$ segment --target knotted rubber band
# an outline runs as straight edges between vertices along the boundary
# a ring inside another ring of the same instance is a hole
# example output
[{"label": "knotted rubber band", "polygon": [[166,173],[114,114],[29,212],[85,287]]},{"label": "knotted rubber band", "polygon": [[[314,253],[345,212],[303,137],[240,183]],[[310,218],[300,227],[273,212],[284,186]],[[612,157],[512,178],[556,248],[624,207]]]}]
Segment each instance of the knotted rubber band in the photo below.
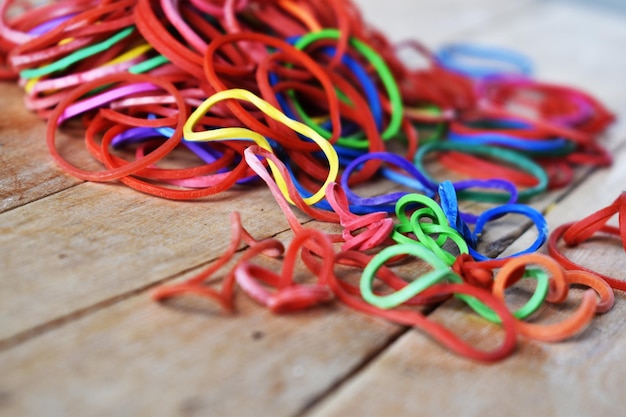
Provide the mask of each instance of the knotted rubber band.
[{"label": "knotted rubber band", "polygon": [[[316,284],[297,284],[293,282],[294,270],[297,252],[307,241],[312,239],[316,240],[316,251],[320,252],[325,259],[333,258],[334,254],[330,240],[324,233],[310,229],[303,229],[295,235],[285,254],[281,274],[278,275],[262,267],[253,265],[248,262],[240,263],[234,271],[236,279],[241,288],[256,301],[265,306],[275,313],[283,313],[296,311],[330,301],[333,294],[326,285],[332,272],[333,263],[327,261],[317,273],[318,277]],[[276,292],[272,294],[258,283],[258,279],[277,288]]]},{"label": "knotted rubber band", "polygon": [[[593,271],[572,261],[564,255],[558,246],[559,240],[566,235],[570,241],[565,241],[570,245],[577,245],[582,243],[598,232],[606,233],[610,235],[617,236],[621,239],[622,245],[626,251],[626,193],[621,193],[619,197],[609,206],[601,209],[596,212],[577,222],[566,223],[556,228],[550,235],[548,242],[548,248],[549,254],[561,264],[565,268],[569,270],[581,270],[598,275],[614,289],[626,291],[626,281]],[[619,228],[607,225],[606,222],[617,213],[619,216]]]},{"label": "knotted rubber band", "polygon": [[225,252],[205,269],[193,277],[179,284],[159,286],[153,291],[152,298],[156,301],[160,301],[186,294],[192,294],[216,300],[227,311],[234,311],[233,299],[235,279],[234,268],[224,277],[221,289],[218,291],[203,284],[228,262],[229,262],[237,250],[242,240],[251,245],[252,250],[248,250],[238,262],[243,263],[249,258],[259,253],[264,253],[275,258],[284,252],[284,248],[280,242],[274,239],[268,239],[259,242],[253,239],[241,224],[241,220],[238,212],[232,212],[231,217],[231,241]]}]

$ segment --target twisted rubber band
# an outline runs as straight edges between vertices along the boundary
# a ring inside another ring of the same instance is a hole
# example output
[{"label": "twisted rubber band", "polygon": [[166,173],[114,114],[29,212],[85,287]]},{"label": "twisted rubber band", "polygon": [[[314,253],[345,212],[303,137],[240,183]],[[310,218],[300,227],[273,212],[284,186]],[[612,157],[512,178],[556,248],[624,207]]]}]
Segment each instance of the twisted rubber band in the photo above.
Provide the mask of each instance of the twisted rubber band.
[{"label": "twisted rubber band", "polygon": [[[565,268],[569,270],[581,270],[586,272],[595,274],[600,277],[614,289],[626,291],[626,281],[593,271],[572,261],[563,254],[558,244],[561,237],[568,236],[566,242],[570,245],[577,245],[582,243],[598,232],[609,234],[621,238],[622,246],[626,249],[626,193],[621,193],[619,197],[610,205],[596,212],[577,222],[566,223],[556,228],[550,235],[548,242],[548,250],[550,255]],[[607,225],[606,222],[617,213],[619,213],[619,228]]]},{"label": "twisted rubber band", "polygon": [[[238,284],[249,296],[275,313],[283,313],[295,311],[325,303],[332,300],[333,294],[326,285],[333,270],[333,263],[327,262],[315,273],[318,275],[316,284],[296,284],[293,280],[297,251],[309,240],[315,239],[316,243],[316,250],[326,259],[332,259],[334,255],[331,242],[327,235],[319,231],[310,229],[302,229],[294,238],[287,249],[283,261],[283,265],[280,276],[262,267],[245,262],[240,264],[235,268],[234,273]],[[278,289],[273,295],[257,281],[260,280]]]},{"label": "twisted rubber band", "polygon": [[[345,285],[333,273],[329,284],[335,295],[339,299],[345,304],[354,309],[368,314],[378,316],[399,324],[414,326],[427,334],[441,344],[461,356],[481,361],[490,362],[499,360],[511,354],[516,344],[516,333],[512,316],[504,304],[486,291],[466,284],[436,284],[430,288],[432,294],[436,292],[440,297],[461,293],[474,296],[496,311],[501,319],[504,332],[504,337],[501,345],[491,351],[484,351],[474,348],[442,325],[429,320],[422,314],[417,311],[409,310],[380,309],[363,301],[360,297],[356,297],[345,289]],[[356,265],[361,265],[370,260],[365,254],[352,251],[341,252],[336,257],[336,262],[339,263],[348,259]]]},{"label": "twisted rubber band", "polygon": [[[336,152],[330,143],[320,136],[311,128],[301,123],[288,118],[272,105],[246,90],[238,89],[232,89],[219,92],[208,98],[190,115],[183,128],[185,138],[189,141],[213,141],[217,140],[249,138],[261,147],[271,152],[272,148],[267,140],[257,133],[245,128],[223,128],[209,131],[195,132],[193,128],[202,116],[208,112],[215,104],[228,99],[235,99],[249,102],[271,118],[280,122],[297,132],[307,136],[319,146],[327,158],[329,165],[328,177],[320,190],[311,196],[304,198],[306,204],[314,204],[323,198],[327,186],[337,178],[339,166],[338,159]],[[288,192],[285,178],[279,172],[275,165],[270,161],[270,166],[274,174],[276,182],[285,197],[293,204]]]}]

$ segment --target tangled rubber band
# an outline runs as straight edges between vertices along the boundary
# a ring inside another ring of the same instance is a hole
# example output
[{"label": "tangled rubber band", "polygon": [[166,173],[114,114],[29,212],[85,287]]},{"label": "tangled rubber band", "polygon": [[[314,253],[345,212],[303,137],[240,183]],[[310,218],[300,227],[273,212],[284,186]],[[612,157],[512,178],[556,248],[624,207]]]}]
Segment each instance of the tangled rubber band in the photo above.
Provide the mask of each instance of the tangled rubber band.
[{"label": "tangled rubber band", "polygon": [[[195,276],[183,282],[159,287],[152,296],[158,300],[189,294],[210,298],[229,311],[235,308],[235,287],[275,313],[293,312],[338,300],[360,311],[420,329],[457,354],[483,361],[498,360],[513,352],[517,335],[544,341],[560,341],[581,332],[595,314],[608,311],[614,303],[612,288],[626,289],[623,280],[591,273],[563,256],[557,244],[561,236],[567,245],[580,245],[599,232],[621,237],[626,251],[626,196],[583,220],[552,231],[547,250],[569,271],[537,253],[547,238],[547,225],[541,213],[524,204],[544,192],[572,184],[576,165],[609,166],[612,156],[598,141],[601,134],[616,117],[597,100],[581,90],[534,80],[529,60],[516,52],[481,45],[451,44],[433,52],[415,39],[395,45],[368,23],[350,1],[276,0],[228,0],[221,2],[158,0],[64,0],[44,5],[28,0],[0,0],[0,78],[15,79],[24,90],[26,106],[47,122],[47,143],[51,156],[63,170],[80,179],[101,182],[117,181],[146,194],[177,200],[204,198],[235,188],[244,191],[262,182],[268,187],[294,234],[287,248],[274,238],[256,240],[245,230],[237,213],[231,216],[231,240],[224,253]],[[453,296],[463,301],[480,316],[501,326],[504,335],[500,346],[488,352],[477,349],[415,309],[440,303]],[[538,236],[528,249],[494,260],[478,252],[491,221],[511,213],[525,216],[535,224]],[[84,149],[104,167],[88,170],[75,163],[58,132],[70,125],[84,127]],[[572,285],[588,287],[578,308],[556,324],[536,324],[542,305],[563,304]],[[537,284],[523,306],[511,313],[505,303],[505,292],[520,280]],[[304,227],[295,212],[329,224],[330,234]],[[255,262],[262,253],[283,260],[280,274]],[[411,264],[411,271],[431,270],[407,280],[394,271],[395,263]],[[400,48],[417,55],[428,64],[418,69],[399,57]],[[241,251],[239,258],[223,275],[220,289],[213,288],[214,275]],[[311,279],[294,282],[299,258]],[[430,173],[438,163],[450,177],[435,180]],[[359,286],[352,285],[347,277],[356,270],[362,272]],[[467,199],[492,204],[485,208],[462,204]],[[605,225],[608,219],[619,212],[619,228]]]},{"label": "tangled rubber band", "polygon": [[[548,249],[551,256],[555,259],[564,267],[569,270],[578,270],[587,272],[597,274],[613,288],[626,292],[626,281],[593,271],[572,261],[565,256],[559,248],[558,243],[562,237],[568,246],[575,246],[583,243],[597,233],[605,233],[610,235],[619,237],[626,252],[626,193],[624,192],[610,205],[605,207],[577,222],[566,223],[558,227],[551,232],[548,244]],[[607,221],[617,214],[619,218],[619,228],[607,225]]]},{"label": "tangled rubber band", "polygon": [[[223,100],[231,99],[246,100],[253,104],[266,114],[276,120],[281,122],[295,131],[305,135],[314,141],[324,153],[327,158],[329,166],[328,176],[322,188],[312,196],[304,198],[305,203],[310,204],[316,203],[323,197],[326,187],[337,178],[339,168],[337,155],[330,143],[320,136],[313,130],[307,126],[288,118],[273,106],[246,90],[236,89],[222,91],[215,94],[205,101],[190,115],[183,128],[185,139],[189,141],[211,141],[229,139],[239,139],[244,138],[252,140],[264,149],[271,151],[271,146],[265,138],[257,133],[248,129],[240,128],[223,128],[215,130],[199,132],[193,130],[199,119],[213,106]],[[270,165],[274,171],[276,182],[286,198],[290,199],[284,177],[279,173],[275,165],[270,160]]]}]

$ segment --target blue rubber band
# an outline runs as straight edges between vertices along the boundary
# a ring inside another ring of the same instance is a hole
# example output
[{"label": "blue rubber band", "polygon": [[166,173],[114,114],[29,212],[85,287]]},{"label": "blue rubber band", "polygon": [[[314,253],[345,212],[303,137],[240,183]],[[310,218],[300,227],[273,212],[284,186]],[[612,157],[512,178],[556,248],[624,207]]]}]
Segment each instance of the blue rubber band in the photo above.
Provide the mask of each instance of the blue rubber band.
[{"label": "blue rubber band", "polygon": [[[436,51],[434,55],[437,62],[443,67],[449,70],[466,75],[473,78],[481,78],[498,75],[515,74],[530,77],[533,72],[532,63],[527,57],[519,53],[507,49],[488,46],[460,43],[453,43],[445,46]],[[487,61],[483,64],[475,64],[463,62],[469,58]],[[488,66],[490,60],[492,65]]]},{"label": "blue rubber band", "polygon": [[[526,249],[509,256],[502,258],[506,259],[528,253],[534,253],[544,244],[547,238],[548,230],[547,223],[542,213],[529,206],[521,204],[507,204],[487,210],[478,217],[474,233],[478,236],[482,231],[487,222],[495,218],[508,214],[515,213],[524,215],[533,221],[538,232],[538,236],[531,246]],[[478,252],[470,246],[469,251],[471,256],[475,259],[479,261],[494,259],[486,256]]]},{"label": "blue rubber band", "polygon": [[[369,109],[373,117],[378,130],[381,131],[383,127],[384,114],[377,87],[373,80],[369,76],[367,72],[359,62],[345,53],[341,58],[341,62],[353,73],[360,84],[368,103]],[[296,113],[289,103],[284,94],[277,93],[276,97],[281,110],[290,118],[297,120],[299,119]],[[336,48],[331,46],[322,48],[322,52],[332,59],[336,54]],[[269,73],[269,79],[271,86],[276,85],[280,80],[276,73]],[[292,37],[286,40],[291,44],[295,45],[301,37]],[[327,130],[332,130],[332,123],[329,120],[322,125]],[[349,132],[349,130],[344,130],[342,125],[342,136]]]},{"label": "blue rubber band", "polygon": [[542,153],[566,150],[570,142],[564,138],[559,138],[544,140],[531,140],[523,139],[510,135],[499,133],[463,134],[450,131],[447,136],[450,141],[455,141],[470,145],[498,145],[519,150],[536,153]]},{"label": "blue rubber band", "polygon": [[436,189],[436,185],[428,180],[412,163],[403,158],[398,155],[387,152],[373,152],[362,155],[351,162],[345,169],[340,181],[343,188],[349,201],[357,205],[378,207],[380,208],[391,205],[395,206],[396,202],[402,197],[411,193],[403,191],[386,194],[373,197],[362,197],[353,192],[350,188],[348,182],[349,178],[353,171],[358,169],[361,165],[367,161],[375,159],[379,159],[385,162],[395,165],[404,170],[412,176],[421,184],[418,190],[432,190]]},{"label": "blue rubber band", "polygon": [[440,204],[450,226],[460,233],[467,243],[469,248],[477,246],[477,237],[471,230],[465,221],[461,217],[455,188],[451,181],[446,180],[439,185],[438,192],[440,199]]}]

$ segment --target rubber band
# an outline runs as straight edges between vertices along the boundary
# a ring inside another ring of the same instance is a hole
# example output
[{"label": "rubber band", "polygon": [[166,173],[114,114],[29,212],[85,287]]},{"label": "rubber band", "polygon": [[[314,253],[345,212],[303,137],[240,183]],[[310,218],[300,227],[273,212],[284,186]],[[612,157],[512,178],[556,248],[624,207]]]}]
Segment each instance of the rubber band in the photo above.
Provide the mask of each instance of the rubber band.
[{"label": "rubber band", "polygon": [[[275,107],[246,90],[234,89],[219,92],[204,101],[189,117],[185,123],[183,130],[186,141],[211,141],[216,140],[249,138],[266,150],[272,151],[271,147],[265,138],[257,133],[245,128],[223,128],[210,131],[194,132],[193,128],[201,117],[213,106],[221,101],[231,99],[243,100],[251,103],[273,119],[279,121],[295,131],[308,137],[319,146],[327,158],[329,165],[328,177],[320,190],[310,197],[304,198],[305,204],[313,204],[324,198],[325,188],[337,178],[339,166],[337,155],[331,144],[306,125],[288,118]],[[293,202],[289,196],[285,180],[271,161],[270,166],[274,173],[276,181],[283,194],[288,201]]]},{"label": "rubber band", "polygon": [[[135,171],[146,167],[154,163],[163,157],[179,144],[182,134],[182,130],[185,119],[184,115],[185,105],[182,98],[174,86],[161,80],[145,75],[113,74],[82,85],[71,91],[53,111],[48,123],[47,132],[47,141],[50,154],[61,167],[81,179],[93,181],[109,181],[118,179]],[[97,86],[122,81],[127,82],[131,80],[141,83],[154,85],[165,90],[176,99],[179,112],[184,112],[179,117],[175,134],[160,147],[142,159],[115,169],[91,172],[78,169],[64,160],[58,152],[55,145],[55,139],[57,126],[65,112],[65,110],[74,99],[80,97]]]},{"label": "rubber band", "polygon": [[[355,60],[348,55],[341,56],[341,63],[351,70],[357,79],[363,90],[369,104],[369,108],[379,130],[382,128],[383,118],[383,112],[376,86],[362,66]],[[312,127],[320,134],[327,139],[331,137],[332,133],[319,125],[305,113],[298,101],[293,101],[298,113],[306,124]],[[359,134],[352,137],[340,137],[337,141],[337,145],[358,149],[368,145],[358,138],[362,136]],[[278,102],[280,103],[281,107],[290,117],[295,118],[295,113],[291,111],[291,107],[282,95],[277,95]],[[326,55],[333,57],[337,56],[335,47],[326,47],[322,50]],[[278,81],[276,74],[270,74],[271,83],[275,85]],[[287,91],[292,99],[296,99],[292,91]],[[299,39],[294,39],[290,41],[297,45]]]},{"label": "rubber band", "polygon": [[565,278],[569,284],[583,285],[589,287],[595,291],[599,298],[596,309],[596,313],[602,314],[611,310],[614,304],[615,298],[614,291],[608,283],[596,274],[585,271],[577,270],[569,270],[565,272]]},{"label": "rubber band", "polygon": [[[332,274],[329,284],[335,295],[339,299],[345,304],[352,308],[365,313],[381,317],[396,323],[413,326],[423,331],[438,342],[452,351],[464,357],[487,362],[499,360],[511,354],[516,344],[516,333],[513,322],[513,317],[501,301],[497,301],[491,294],[484,290],[464,284],[437,284],[430,288],[431,293],[436,293],[441,297],[448,295],[461,293],[474,296],[496,311],[502,321],[502,327],[504,331],[504,337],[501,345],[491,351],[483,351],[473,347],[440,324],[429,320],[422,314],[417,311],[408,310],[380,309],[351,294],[345,288],[345,284]],[[337,255],[336,260],[337,264],[347,259],[357,265],[365,264],[370,259],[363,254],[352,251],[346,251]]]},{"label": "rubber band", "polygon": [[[505,204],[505,205],[494,207],[480,214],[476,222],[474,233],[479,236],[483,230],[487,222],[492,219],[507,214],[515,213],[524,215],[533,221],[538,233],[536,239],[529,247],[514,254],[507,256],[507,258],[514,257],[535,252],[547,241],[548,228],[547,223],[543,215],[535,209],[529,206],[518,204]],[[478,260],[486,260],[490,258],[476,251],[475,248],[470,247],[469,250],[471,256]]]},{"label": "rubber band", "polygon": [[231,217],[231,238],[229,246],[223,254],[198,274],[188,279],[182,283],[157,287],[152,293],[152,298],[156,301],[160,301],[186,294],[194,294],[202,297],[214,299],[227,311],[234,311],[233,297],[234,293],[235,273],[236,266],[223,278],[221,290],[218,291],[204,285],[218,270],[222,268],[232,259],[242,240],[252,246],[239,260],[236,265],[240,265],[260,252],[272,257],[279,257],[284,251],[282,243],[274,239],[268,239],[258,242],[242,227],[240,216],[238,212],[232,212]]},{"label": "rubber band", "polygon": [[[340,224],[344,227],[342,235],[345,242],[342,246],[343,251],[357,249],[363,251],[369,250],[382,244],[390,236],[393,231],[393,220],[384,212],[380,212],[370,213],[363,216],[358,216],[352,213],[349,208],[347,196],[345,190],[336,183],[331,183],[327,188],[326,193],[326,197],[332,208],[338,215]],[[360,229],[363,229],[360,234],[354,235]]]},{"label": "rubber band", "polygon": [[395,205],[398,199],[409,193],[402,191],[371,197],[360,197],[349,188],[349,181],[352,173],[368,161],[374,160],[378,160],[392,164],[400,168],[412,176],[403,184],[408,185],[409,182],[419,191],[429,190],[425,187],[429,184],[428,178],[418,170],[407,160],[397,155],[386,152],[372,152],[362,155],[352,161],[345,169],[341,177],[341,184],[350,202],[356,204],[364,206],[382,207],[386,205]]},{"label": "rubber band", "polygon": [[512,73],[527,76],[531,76],[533,71],[531,63],[529,59],[521,54],[503,48],[489,47],[481,45],[459,43],[455,43],[444,46],[435,52],[435,58],[440,65],[446,68],[463,74],[471,77],[480,78],[507,73],[507,71],[494,67],[474,65],[463,63],[463,58],[466,57],[491,61],[495,64],[501,65],[504,64],[509,67]]},{"label": "rubber band", "polygon": [[[531,174],[537,178],[538,182],[536,186],[519,191],[518,196],[518,200],[522,202],[526,201],[539,194],[544,192],[547,188],[548,180],[545,170],[540,166],[531,160],[521,154],[514,151],[488,146],[473,146],[452,142],[433,142],[422,145],[415,157],[414,163],[417,169],[422,172],[431,184],[431,188],[436,189],[436,184],[428,175],[423,166],[426,155],[432,152],[451,151],[458,151],[469,154],[475,154],[501,160],[507,163],[515,166]],[[459,198],[465,198],[479,201],[492,202],[500,202],[510,200],[510,194],[487,193],[471,191],[463,191],[459,193]]]},{"label": "rubber band", "polygon": [[[448,266],[452,265],[456,259],[456,255],[451,254],[444,246],[448,240],[453,241],[460,253],[468,253],[468,247],[466,241],[454,228],[450,227],[443,211],[435,201],[425,196],[417,194],[408,194],[399,199],[396,205],[396,212],[399,222],[395,227],[391,238],[398,243],[405,244],[418,244],[424,246],[439,257]],[[421,207],[412,212],[409,219],[406,214],[406,209],[416,204]],[[423,218],[428,218],[432,222],[421,222]],[[432,239],[431,235],[437,235],[436,239]],[[406,234],[413,234],[414,238]]]},{"label": "rubber band", "polygon": [[[584,293],[582,302],[577,312],[558,323],[546,325],[516,321],[516,327],[520,333],[535,340],[550,341],[559,341],[572,336],[584,329],[595,313],[598,303],[593,291]],[[567,288],[567,280],[564,273],[556,262],[549,258],[538,254],[527,255],[508,261],[503,267],[498,274],[505,274],[511,270],[515,270],[520,265],[531,263],[538,263],[549,270],[552,275],[551,280],[554,280]],[[496,284],[494,284],[494,295],[500,299],[504,299],[504,288],[505,284],[504,280],[500,281],[496,278]],[[563,302],[568,293],[565,290],[565,297],[559,294],[557,302]],[[498,285],[499,281],[503,283]]]},{"label": "rubber band", "polygon": [[[245,262],[240,264],[235,268],[234,273],[238,284],[249,296],[275,313],[283,313],[296,311],[330,301],[334,295],[326,285],[332,272],[333,263],[327,262],[316,272],[318,276],[316,284],[297,284],[293,282],[294,270],[297,252],[308,240],[314,239],[316,243],[316,250],[327,259],[332,258],[334,254],[331,243],[327,235],[317,230],[304,229],[297,233],[285,253],[281,274],[277,275],[267,269]],[[259,280],[277,288],[277,292],[271,295],[258,281]]]},{"label": "rubber band", "polygon": [[[551,232],[548,242],[548,250],[550,255],[565,268],[569,270],[579,270],[594,274],[600,277],[614,289],[626,291],[626,281],[593,271],[572,261],[564,255],[559,247],[558,243],[562,236],[568,245],[573,246],[581,244],[592,236],[597,233],[605,233],[610,235],[619,237],[626,252],[626,193],[621,193],[619,197],[610,205],[597,211],[577,222],[566,223],[558,227]],[[619,228],[606,225],[606,222],[617,213],[619,220]]]},{"label": "rubber band", "polygon": [[[599,132],[614,120],[615,116],[610,112],[599,102],[588,94],[574,88],[530,80],[525,78],[497,76],[484,79],[479,83],[477,87],[482,95],[493,104],[503,108],[511,103],[522,104],[526,107],[534,110],[554,124],[573,127],[588,132]],[[526,100],[522,101],[523,93],[533,92],[534,97],[540,96],[540,101],[536,98],[532,101]]]},{"label": "rubber band", "polygon": [[[349,44],[361,53],[377,71],[387,91],[392,108],[389,125],[381,134],[383,139],[389,139],[395,135],[400,129],[403,111],[402,100],[395,81],[386,64],[376,52],[360,40],[351,37]],[[332,29],[327,29],[320,31],[311,33],[300,38],[295,44],[296,48],[303,49],[312,43],[324,39],[339,39],[340,35],[339,31]],[[316,125],[306,118],[305,114],[299,107],[299,115],[313,128],[326,138],[330,137],[329,132],[316,128]],[[356,143],[343,141],[341,146],[350,146],[363,147]]]},{"label": "rubber band", "polygon": [[[402,304],[415,296],[427,288],[439,282],[445,281],[448,276],[453,273],[445,263],[440,260],[435,254],[424,247],[419,245],[405,244],[396,244],[398,245],[389,246],[380,251],[367,265],[363,271],[361,278],[360,285],[361,294],[364,300],[370,304],[379,308],[386,309],[392,308]],[[420,276],[409,283],[402,289],[393,293],[385,295],[377,295],[373,292],[372,288],[376,271],[389,259],[401,255],[410,255],[426,262],[435,269]]]}]

